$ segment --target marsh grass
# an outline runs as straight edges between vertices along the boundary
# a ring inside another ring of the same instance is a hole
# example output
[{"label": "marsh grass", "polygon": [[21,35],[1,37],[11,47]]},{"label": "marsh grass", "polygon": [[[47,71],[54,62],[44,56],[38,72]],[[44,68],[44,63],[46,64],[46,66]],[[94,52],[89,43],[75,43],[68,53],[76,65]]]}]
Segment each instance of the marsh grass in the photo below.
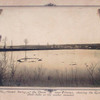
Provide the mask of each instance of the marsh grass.
[{"label": "marsh grass", "polygon": [[4,57],[1,61],[0,59],[0,86],[26,86],[43,87],[87,87],[87,86],[89,87],[94,86],[92,87],[100,86],[100,68],[95,64],[91,63],[90,65],[86,64],[84,65],[86,70],[84,71],[80,70],[78,66],[72,67],[71,66],[70,71],[67,67],[63,70],[54,69],[50,70],[46,68],[45,69],[42,65],[40,66],[35,67],[31,68],[25,67],[23,65],[23,68],[19,70],[18,64],[16,63],[12,60],[11,59],[9,64],[8,61],[5,56],[7,55],[4,55]]}]

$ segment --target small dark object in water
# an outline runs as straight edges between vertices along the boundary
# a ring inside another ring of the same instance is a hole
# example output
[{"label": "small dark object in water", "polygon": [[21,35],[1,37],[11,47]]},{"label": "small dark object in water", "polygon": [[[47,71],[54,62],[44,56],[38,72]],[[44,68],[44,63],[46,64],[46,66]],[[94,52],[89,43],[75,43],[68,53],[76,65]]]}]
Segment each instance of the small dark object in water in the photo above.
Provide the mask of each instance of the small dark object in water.
[{"label": "small dark object in water", "polygon": [[76,64],[69,64],[72,65],[78,65]]},{"label": "small dark object in water", "polygon": [[24,62],[21,60],[16,60],[19,62]]},{"label": "small dark object in water", "polygon": [[42,61],[42,59],[38,59],[38,61]]},{"label": "small dark object in water", "polygon": [[29,61],[32,62],[37,62],[35,61]]},{"label": "small dark object in water", "polygon": [[51,78],[52,77],[48,76],[48,80],[51,80]]},{"label": "small dark object in water", "polygon": [[73,64],[71,65],[75,65],[77,64]]},{"label": "small dark object in water", "polygon": [[22,61],[18,60],[16,61],[20,62]]}]

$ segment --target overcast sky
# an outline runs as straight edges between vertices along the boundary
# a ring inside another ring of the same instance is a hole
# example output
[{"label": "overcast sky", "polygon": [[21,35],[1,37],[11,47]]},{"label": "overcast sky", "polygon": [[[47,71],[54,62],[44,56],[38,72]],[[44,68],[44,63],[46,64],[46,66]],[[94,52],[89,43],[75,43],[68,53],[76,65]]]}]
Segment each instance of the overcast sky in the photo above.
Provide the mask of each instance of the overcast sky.
[{"label": "overcast sky", "polygon": [[24,39],[27,38],[29,43],[27,44],[48,44],[46,43],[53,44],[58,44],[79,43],[100,43],[100,18],[97,12],[97,10],[100,8],[94,7],[95,8],[85,7],[75,7],[77,8],[65,7],[62,8],[58,7],[42,7],[44,8],[39,7],[35,7],[31,8],[32,7],[27,8],[23,7],[16,8],[12,8],[8,7],[10,8],[3,8],[2,7],[3,11],[0,16],[0,33],[2,36],[2,38],[7,37],[7,43],[10,45],[12,39],[14,45],[20,45],[24,44]]}]

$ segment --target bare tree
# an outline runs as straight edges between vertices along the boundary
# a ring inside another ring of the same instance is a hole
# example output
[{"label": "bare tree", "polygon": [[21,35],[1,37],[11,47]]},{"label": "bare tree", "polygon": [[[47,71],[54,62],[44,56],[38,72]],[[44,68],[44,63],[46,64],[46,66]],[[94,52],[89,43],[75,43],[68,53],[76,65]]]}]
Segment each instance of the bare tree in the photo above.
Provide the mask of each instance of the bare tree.
[{"label": "bare tree", "polygon": [[0,41],[1,43],[2,36],[0,34]]},{"label": "bare tree", "polygon": [[91,81],[94,86],[96,82],[96,81],[94,77],[95,67],[96,69],[97,64],[94,65],[93,62],[90,66],[86,64],[85,63],[88,73],[89,71]]},{"label": "bare tree", "polygon": [[26,39],[24,39],[25,47],[28,43],[28,40]]},{"label": "bare tree", "polygon": [[7,59],[5,59],[6,57],[5,56],[7,55],[2,55],[5,57],[1,60],[0,61],[0,86],[2,86],[4,81],[6,77],[7,71]]}]

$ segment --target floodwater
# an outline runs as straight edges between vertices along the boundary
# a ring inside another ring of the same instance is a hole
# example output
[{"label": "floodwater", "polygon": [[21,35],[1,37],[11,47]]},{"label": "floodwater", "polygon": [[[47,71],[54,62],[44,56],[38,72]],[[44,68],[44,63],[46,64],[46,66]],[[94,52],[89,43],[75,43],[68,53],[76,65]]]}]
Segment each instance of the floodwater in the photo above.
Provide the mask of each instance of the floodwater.
[{"label": "floodwater", "polygon": [[[51,50],[25,51],[21,51],[5,52],[1,52],[0,55],[0,61],[7,61],[7,65],[8,67],[6,71],[8,71],[7,77],[8,77],[5,83],[3,84],[8,86],[9,84],[12,86],[20,85],[21,86],[100,86],[100,50],[80,50],[76,49],[78,50]],[[11,80],[12,78],[12,82]]]},{"label": "floodwater", "polygon": [[[20,51],[6,52],[6,58],[8,61],[12,60],[19,65],[18,66],[18,67],[22,67],[22,66],[30,68],[30,69],[36,67],[41,67],[49,69],[55,69],[62,70],[66,68],[75,67],[79,68],[84,69],[85,65],[95,64],[100,65],[100,50],[41,50],[39,51],[26,51],[26,56],[27,60],[22,60],[21,59],[25,58],[25,51]],[[3,53],[5,52],[2,52],[2,57],[0,58],[3,58]],[[21,61],[19,61],[17,60],[21,60]]]}]

